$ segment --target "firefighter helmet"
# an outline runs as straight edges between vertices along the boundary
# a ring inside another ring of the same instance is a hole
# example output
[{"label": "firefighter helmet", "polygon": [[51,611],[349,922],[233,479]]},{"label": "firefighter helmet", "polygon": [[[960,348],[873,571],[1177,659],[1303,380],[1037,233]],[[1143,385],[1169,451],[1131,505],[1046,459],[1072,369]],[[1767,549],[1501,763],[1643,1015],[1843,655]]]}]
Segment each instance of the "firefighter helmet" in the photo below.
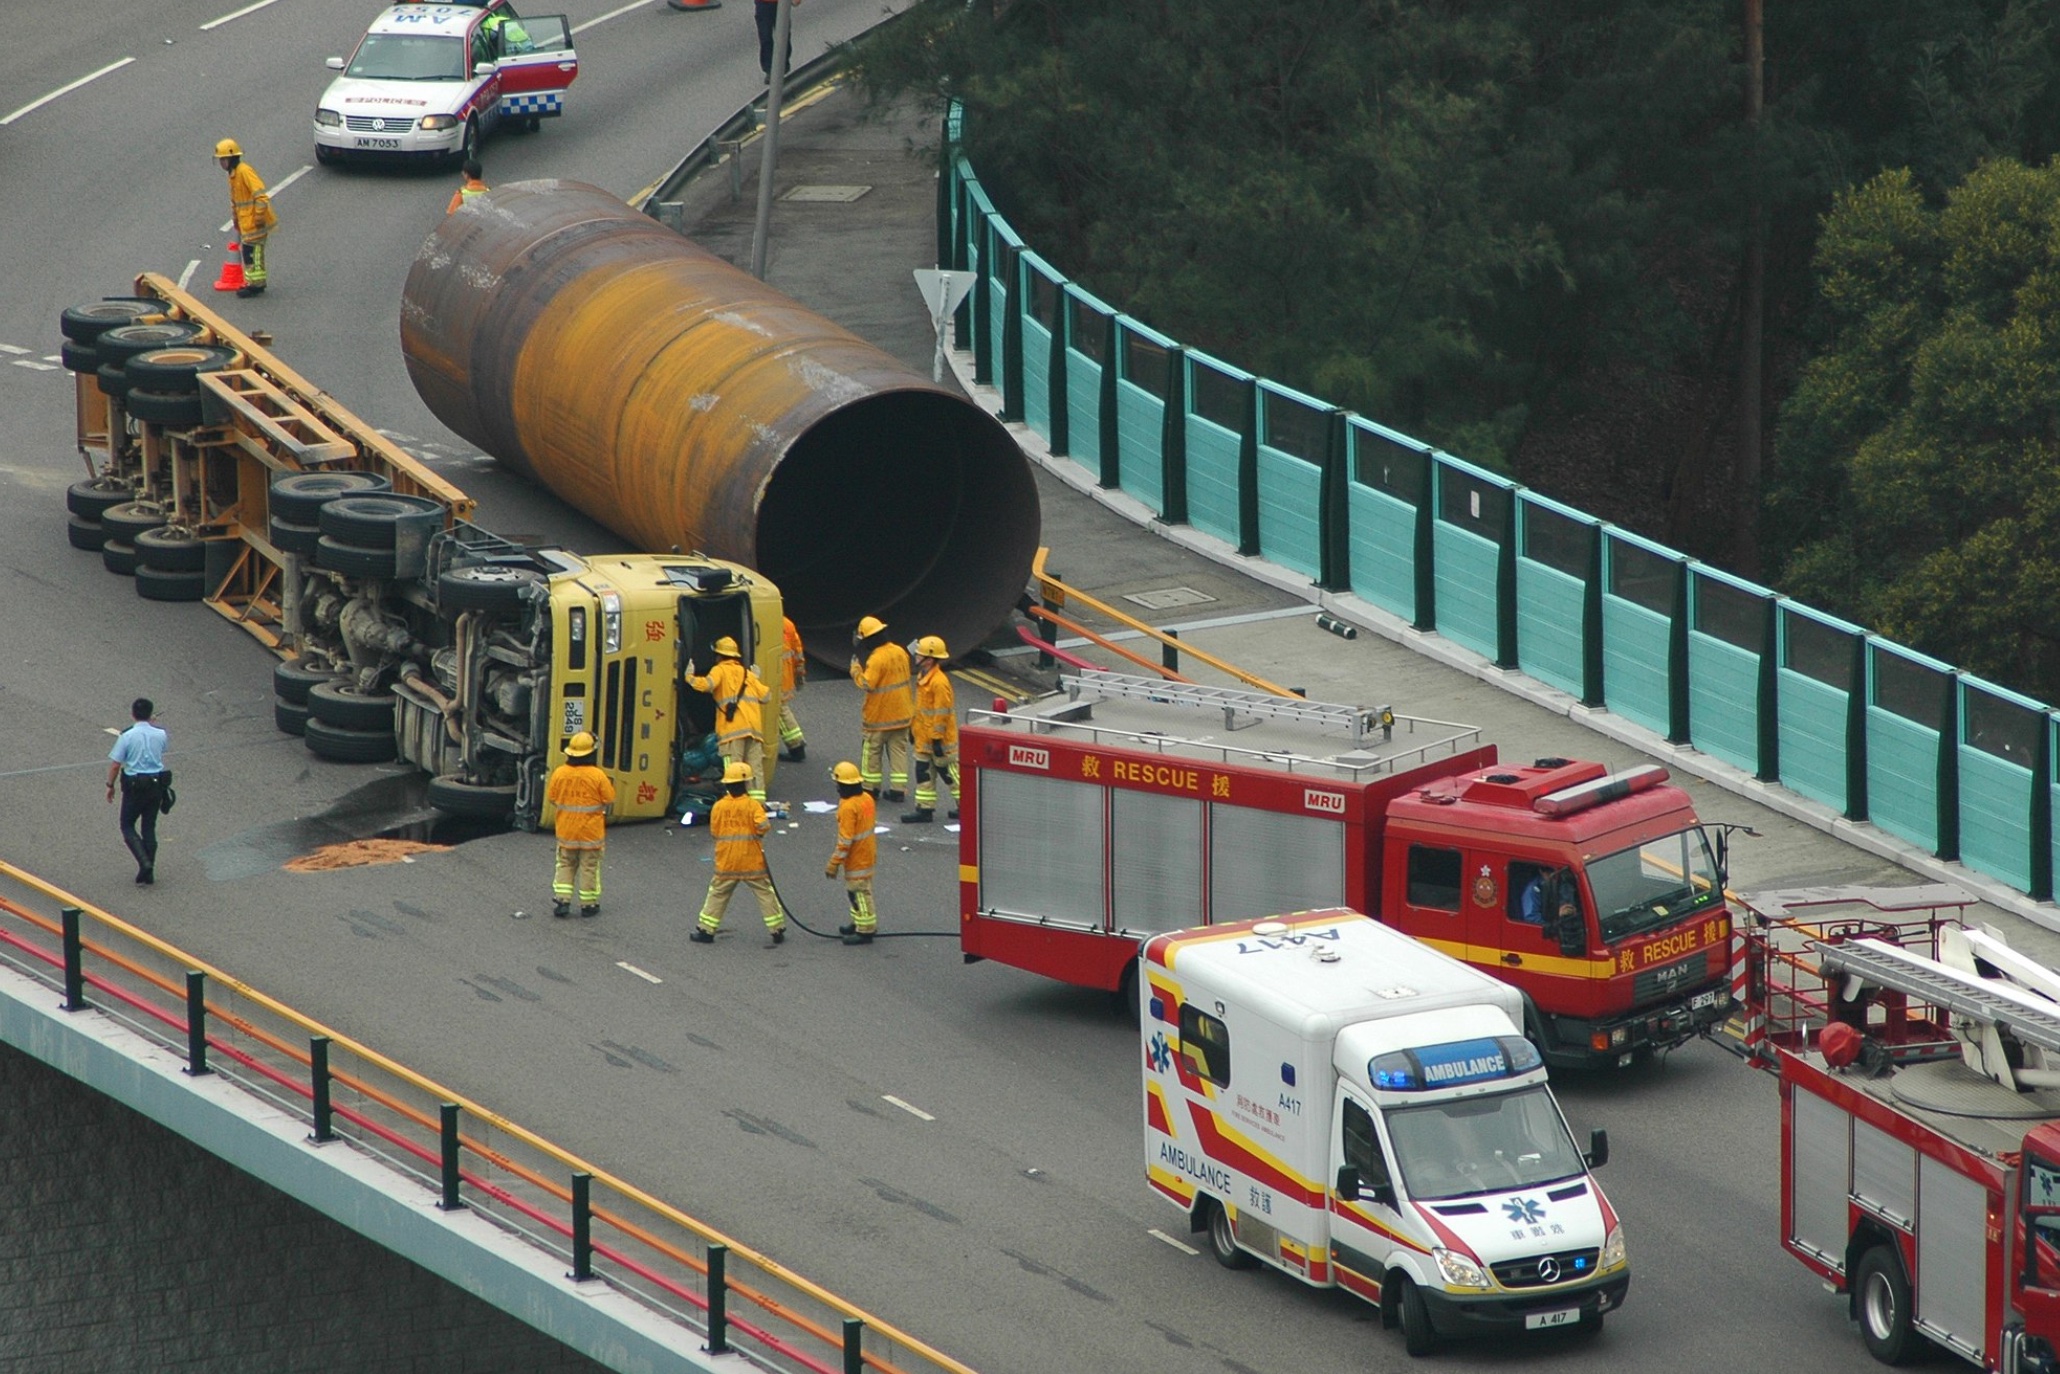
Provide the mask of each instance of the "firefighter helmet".
[{"label": "firefighter helmet", "polygon": [[726,765],[722,780],[725,785],[748,783],[752,778],[752,768],[748,763],[741,761],[732,761]]},{"label": "firefighter helmet", "polygon": [[862,776],[857,766],[849,761],[841,761],[829,771],[834,782],[844,785],[856,785],[862,783]]},{"label": "firefighter helmet", "polygon": [[741,658],[740,647],[734,638],[726,635],[719,638],[712,645],[713,652],[719,657],[734,658]]},{"label": "firefighter helmet", "polygon": [[874,615],[866,615],[859,620],[856,627],[856,633],[861,638],[868,638],[879,633],[887,628],[886,623]]},{"label": "firefighter helmet", "polygon": [[942,661],[950,658],[945,643],[940,636],[928,635],[919,638],[914,645],[916,653],[920,656]]},{"label": "firefighter helmet", "polygon": [[242,150],[237,141],[232,138],[223,138],[215,146],[214,156],[218,158],[227,157],[242,157]]},{"label": "firefighter helmet", "polygon": [[580,758],[591,756],[597,747],[594,737],[590,732],[582,730],[574,734],[566,744],[565,751],[568,758]]}]

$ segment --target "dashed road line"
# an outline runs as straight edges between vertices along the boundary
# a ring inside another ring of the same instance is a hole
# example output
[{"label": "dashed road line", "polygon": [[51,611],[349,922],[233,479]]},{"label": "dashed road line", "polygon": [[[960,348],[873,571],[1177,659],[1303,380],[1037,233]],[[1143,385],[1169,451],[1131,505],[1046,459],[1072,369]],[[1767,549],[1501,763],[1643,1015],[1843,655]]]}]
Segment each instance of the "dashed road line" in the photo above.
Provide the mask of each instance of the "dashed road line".
[{"label": "dashed road line", "polygon": [[132,57],[125,57],[59,88],[0,118],[0,128],[8,125],[49,103],[101,77],[133,63],[136,59]]},{"label": "dashed road line", "polygon": [[201,261],[196,259],[188,262],[177,280],[177,285],[181,291],[186,290]]},{"label": "dashed road line", "polygon": [[22,358],[10,360],[14,366],[43,371],[53,371],[60,370],[59,365]]},{"label": "dashed road line", "polygon": [[925,1121],[935,1121],[935,1117],[899,1097],[891,1095],[883,1095],[883,1100]]},{"label": "dashed road line", "polygon": [[617,961],[617,966],[636,976],[654,984],[662,984],[663,979],[625,961]]},{"label": "dashed road line", "polygon": [[574,36],[600,24],[636,10],[648,8],[647,0],[634,0],[634,2],[573,27],[569,32]]},{"label": "dashed road line", "polygon": [[8,344],[0,343],[0,352],[16,355],[27,355],[33,350]]},{"label": "dashed road line", "polygon": [[1191,1256],[1199,1255],[1199,1250],[1186,1244],[1161,1230],[1153,1228],[1148,1230],[1148,1234],[1173,1248]]},{"label": "dashed road line", "polygon": [[201,31],[209,31],[252,13],[264,9],[277,1],[275,0],[256,0],[256,2],[200,25]]}]

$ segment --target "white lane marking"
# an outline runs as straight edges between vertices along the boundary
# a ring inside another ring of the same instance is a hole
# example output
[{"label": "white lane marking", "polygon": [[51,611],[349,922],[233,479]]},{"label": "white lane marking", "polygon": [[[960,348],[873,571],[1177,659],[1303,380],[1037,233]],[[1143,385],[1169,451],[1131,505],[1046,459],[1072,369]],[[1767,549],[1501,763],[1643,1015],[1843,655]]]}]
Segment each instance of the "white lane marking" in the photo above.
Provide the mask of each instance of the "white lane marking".
[{"label": "white lane marking", "polygon": [[1200,1253],[1198,1249],[1191,1247],[1161,1230],[1154,1228],[1148,1231],[1149,1235],[1178,1250],[1190,1256],[1194,1256]]},{"label": "white lane marking", "polygon": [[133,57],[125,57],[55,90],[1,118],[0,126],[8,125],[48,103],[97,79],[136,61]]},{"label": "white lane marking", "polygon": [[209,31],[244,16],[265,8],[274,3],[276,0],[256,0],[256,2],[219,17],[200,26],[201,31]]},{"label": "white lane marking", "polygon": [[28,355],[32,350],[23,347],[6,344],[0,344],[0,352],[4,352],[15,355]]},{"label": "white lane marking", "polygon": [[635,2],[575,26],[569,31],[573,36],[598,25],[635,10],[647,8],[646,0],[635,0]]},{"label": "white lane marking", "polygon": [[935,1121],[934,1116],[893,1095],[883,1095],[883,1100],[925,1121]]},{"label": "white lane marking", "polygon": [[177,281],[179,289],[186,290],[195,272],[200,264],[200,260],[189,260]]},{"label": "white lane marking", "polygon": [[57,369],[56,365],[48,363],[20,358],[11,360],[12,365],[37,370],[49,371]]},{"label": "white lane marking", "polygon": [[617,961],[617,966],[653,984],[662,984],[662,979],[636,966],[625,961]]}]

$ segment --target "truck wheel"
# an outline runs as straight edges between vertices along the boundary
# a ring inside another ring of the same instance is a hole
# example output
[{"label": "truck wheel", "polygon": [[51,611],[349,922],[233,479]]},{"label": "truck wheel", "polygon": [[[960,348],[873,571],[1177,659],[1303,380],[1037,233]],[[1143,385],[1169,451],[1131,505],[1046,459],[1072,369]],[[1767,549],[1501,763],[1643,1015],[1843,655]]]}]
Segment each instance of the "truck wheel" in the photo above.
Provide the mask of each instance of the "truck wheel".
[{"label": "truck wheel", "polygon": [[90,347],[104,333],[116,327],[132,324],[142,320],[161,318],[168,307],[161,301],[125,297],[105,299],[66,309],[61,314],[61,333],[67,339]]},{"label": "truck wheel", "polygon": [[190,344],[206,335],[205,327],[194,322],[166,320],[152,323],[131,323],[107,330],[96,339],[94,347],[102,365],[123,366],[128,358],[153,350]]},{"label": "truck wheel", "polygon": [[304,736],[311,712],[305,703],[296,703],[275,697],[274,711],[275,724],[281,732],[296,736]]},{"label": "truck wheel", "polygon": [[1249,1267],[1253,1262],[1252,1256],[1237,1245],[1233,1226],[1225,1207],[1219,1202],[1211,1200],[1207,1229],[1211,1251],[1219,1264],[1228,1269],[1241,1269]]},{"label": "truck wheel", "polygon": [[97,351],[89,346],[66,339],[61,344],[60,359],[63,367],[76,373],[95,373],[100,361]]},{"label": "truck wheel", "polygon": [[132,543],[116,539],[111,531],[106,533],[101,549],[101,555],[104,567],[110,572],[119,575],[134,576],[137,566],[137,555]]},{"label": "truck wheel", "polygon": [[131,357],[122,365],[130,384],[135,387],[165,394],[197,394],[199,389],[198,374],[234,368],[241,360],[236,350],[220,347],[189,344],[183,346],[152,349]]},{"label": "truck wheel", "polygon": [[273,675],[275,694],[283,701],[297,705],[306,704],[310,690],[315,686],[336,680],[342,674],[332,669],[318,669],[305,666],[296,661],[282,661],[275,664]]},{"label": "truck wheel", "polygon": [[390,734],[394,727],[395,697],[389,690],[365,695],[353,685],[332,682],[314,683],[307,692],[306,700],[316,721],[343,729],[357,731],[382,730]]},{"label": "truck wheel", "polygon": [[467,610],[490,611],[513,610],[522,607],[525,588],[543,583],[543,574],[532,568],[489,564],[455,568],[443,573],[438,580],[439,605],[445,614]]},{"label": "truck wheel", "polygon": [[1431,1324],[1427,1306],[1417,1285],[1406,1277],[1401,1277],[1400,1320],[1406,1352],[1413,1357],[1422,1357],[1434,1353],[1438,1345],[1438,1338]]},{"label": "truck wheel", "polygon": [[95,551],[102,549],[107,533],[97,519],[92,519],[73,514],[68,516],[67,536],[71,547],[82,550]]},{"label": "truck wheel", "polygon": [[335,472],[302,472],[283,475],[273,481],[270,488],[269,511],[273,518],[313,526],[317,524],[321,507],[334,498],[347,495],[360,495],[389,490],[389,480],[381,474],[361,471],[339,471]]},{"label": "truck wheel", "polygon": [[126,397],[129,391],[129,383],[124,367],[120,362],[102,360],[95,369],[99,390],[105,395],[113,397]]},{"label": "truck wheel", "polygon": [[323,535],[346,544],[369,548],[390,550],[394,547],[398,522],[404,517],[423,512],[443,513],[443,506],[432,499],[395,493],[373,495],[354,495],[335,498],[321,506],[318,522]]},{"label": "truck wheel", "polygon": [[343,541],[330,535],[319,535],[315,551],[315,563],[321,568],[354,576],[391,579],[396,574],[396,555],[392,548],[367,547]]},{"label": "truck wheel", "polygon": [[134,572],[137,594],[146,599],[163,602],[195,602],[203,600],[205,595],[205,575],[201,570],[175,571],[154,568],[140,561]]},{"label": "truck wheel", "polygon": [[274,516],[269,525],[270,542],[281,552],[311,557],[316,556],[321,535],[317,526],[290,521]]},{"label": "truck wheel", "polygon": [[397,744],[390,725],[384,730],[353,729],[329,724],[318,718],[311,717],[305,724],[303,738],[308,749],[320,757],[338,762],[367,763],[391,761],[397,756]]},{"label": "truck wheel", "polygon": [[441,776],[432,779],[428,786],[426,798],[428,804],[452,816],[489,820],[507,820],[514,810],[516,789],[514,784],[496,785],[472,784],[453,776]]},{"label": "truck wheel", "polygon": [[1922,1355],[1928,1342],[1912,1328],[1912,1295],[1898,1256],[1885,1244],[1867,1250],[1857,1266],[1854,1289],[1863,1342],[1871,1356],[1884,1364],[1899,1365],[1911,1363]]},{"label": "truck wheel", "polygon": [[199,572],[205,568],[205,543],[189,532],[174,532],[170,526],[139,532],[133,540],[141,566],[168,572]]},{"label": "truck wheel", "polygon": [[135,492],[125,484],[107,484],[107,478],[73,483],[67,490],[67,508],[71,513],[97,521],[107,509],[135,500]]},{"label": "truck wheel", "polygon": [[125,397],[128,414],[139,420],[176,429],[198,428],[204,421],[201,398],[196,394],[173,394],[132,386]]},{"label": "truck wheel", "polygon": [[163,527],[167,523],[164,511],[156,502],[131,500],[108,508],[102,512],[100,519],[109,539],[131,544],[138,535],[146,531]]}]

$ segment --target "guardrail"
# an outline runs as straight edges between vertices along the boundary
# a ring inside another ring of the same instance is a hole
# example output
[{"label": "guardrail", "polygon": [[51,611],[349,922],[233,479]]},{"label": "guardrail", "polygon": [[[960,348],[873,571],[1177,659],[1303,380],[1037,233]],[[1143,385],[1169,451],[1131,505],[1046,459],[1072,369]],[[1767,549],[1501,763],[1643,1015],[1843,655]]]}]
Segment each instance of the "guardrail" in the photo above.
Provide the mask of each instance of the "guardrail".
[{"label": "guardrail", "polygon": [[419,1183],[447,1208],[468,1207],[566,1263],[573,1279],[606,1283],[699,1337],[709,1352],[736,1351],[760,1369],[812,1374],[969,1374],[973,1371],[749,1247],[497,1114],[110,914],[10,864],[0,861],[0,961],[54,989],[68,1012],[98,1011],[187,1061],[190,1072],[219,1074],[275,1108],[306,1116],[313,1138],[360,1150]]}]

